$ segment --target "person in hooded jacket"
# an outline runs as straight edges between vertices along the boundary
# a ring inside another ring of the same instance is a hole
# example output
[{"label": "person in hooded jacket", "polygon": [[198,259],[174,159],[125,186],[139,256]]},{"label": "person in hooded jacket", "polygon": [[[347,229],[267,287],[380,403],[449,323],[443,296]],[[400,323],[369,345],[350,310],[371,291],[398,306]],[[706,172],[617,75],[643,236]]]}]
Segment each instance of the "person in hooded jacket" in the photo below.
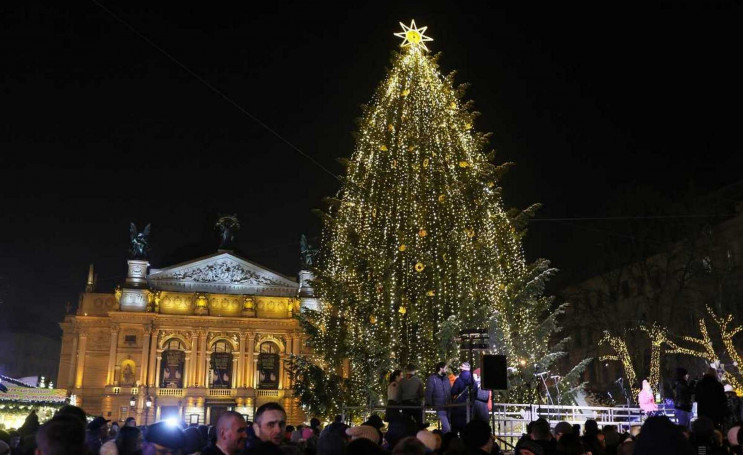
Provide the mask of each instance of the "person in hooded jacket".
[{"label": "person in hooded jacket", "polygon": [[692,402],[693,389],[689,383],[689,378],[688,371],[683,368],[676,368],[676,379],[673,390],[675,414],[678,420],[678,424],[690,429],[693,400]]},{"label": "person in hooded jacket", "polygon": [[467,423],[467,411],[466,406],[460,406],[464,403],[467,403],[468,399],[472,402],[471,396],[476,393],[476,385],[473,377],[470,371],[470,365],[467,361],[460,365],[460,372],[459,376],[455,381],[451,391],[453,404],[461,404],[452,408],[451,416],[452,416],[451,422],[452,430],[459,432],[464,429]]}]

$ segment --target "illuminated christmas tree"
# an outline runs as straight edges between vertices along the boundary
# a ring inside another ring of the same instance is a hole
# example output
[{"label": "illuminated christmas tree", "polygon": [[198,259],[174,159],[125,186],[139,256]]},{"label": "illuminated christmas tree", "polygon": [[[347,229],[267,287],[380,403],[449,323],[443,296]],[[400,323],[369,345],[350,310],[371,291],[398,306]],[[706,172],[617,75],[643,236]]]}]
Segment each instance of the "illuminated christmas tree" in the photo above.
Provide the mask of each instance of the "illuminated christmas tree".
[{"label": "illuminated christmas tree", "polygon": [[[463,327],[489,328],[494,352],[506,354],[516,372],[511,383],[518,390],[522,377],[531,380],[534,391],[533,368],[548,368],[559,355],[549,338],[557,328],[555,318],[560,310],[549,312],[552,299],[542,296],[545,281],[554,271],[544,259],[527,265],[521,246],[524,226],[536,207],[510,214],[503,206],[498,182],[507,165],[492,165],[492,154],[483,153],[489,137],[472,129],[477,114],[463,98],[464,86],[453,87],[453,75],[443,76],[424,43],[432,40],[414,22],[397,35],[404,39],[401,51],[393,56],[392,67],[363,112],[352,158],[346,162],[346,177],[337,198],[330,198],[314,286],[322,305],[318,311],[306,311],[302,319],[319,367],[310,371],[310,362],[296,362],[295,390],[313,413],[332,413],[339,404],[378,403],[382,373],[414,362],[422,372],[430,372],[438,361],[456,359],[459,354],[455,336]],[[325,406],[319,406],[315,391],[330,383],[337,389]],[[330,380],[335,375],[343,380]]]}]

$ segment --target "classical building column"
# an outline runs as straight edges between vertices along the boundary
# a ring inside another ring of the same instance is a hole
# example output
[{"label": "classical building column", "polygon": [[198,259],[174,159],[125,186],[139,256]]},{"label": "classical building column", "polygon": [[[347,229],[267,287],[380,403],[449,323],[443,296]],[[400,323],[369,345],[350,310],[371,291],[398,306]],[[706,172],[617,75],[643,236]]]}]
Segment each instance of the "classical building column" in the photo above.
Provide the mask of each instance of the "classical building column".
[{"label": "classical building column", "polygon": [[246,387],[255,387],[255,371],[256,371],[254,358],[255,344],[255,334],[252,332],[247,332],[247,366],[248,367],[247,376]]},{"label": "classical building column", "polygon": [[107,378],[106,385],[115,385],[116,378],[115,375],[115,368],[117,364],[116,360],[118,344],[119,326],[118,324],[111,324],[111,337],[109,355],[109,360],[107,374]]},{"label": "classical building column", "polygon": [[246,386],[244,377],[245,375],[245,348],[247,332],[241,332],[239,335],[239,351],[237,371],[236,380],[236,388],[242,388]]},{"label": "classical building column", "polygon": [[238,367],[239,353],[234,353],[233,351],[232,358],[232,371],[233,373],[231,378],[231,388],[237,388],[238,386],[238,380],[235,374],[235,371],[236,373]]},{"label": "classical building column", "polygon": [[199,340],[201,345],[201,372],[199,382],[200,380],[205,387],[209,387],[209,354],[206,349],[206,339],[209,334],[205,331],[201,331],[201,339]]},{"label": "classical building column", "polygon": [[186,354],[184,364],[183,379],[182,384],[183,382],[183,388],[185,388],[189,387],[191,378],[189,373],[191,361],[191,351],[186,351]]},{"label": "classical building column", "polygon": [[292,349],[293,354],[295,355],[299,355],[301,351],[301,345],[302,339],[301,334],[297,333],[294,338]]},{"label": "classical building column", "polygon": [[140,385],[148,385],[147,370],[146,366],[148,363],[148,353],[150,349],[150,343],[152,331],[152,327],[149,325],[145,325],[143,331],[143,336],[142,353],[141,360],[139,364],[140,374]]},{"label": "classical building column", "polygon": [[157,386],[157,383],[155,379],[158,371],[155,371],[156,359],[158,345],[159,339],[159,332],[155,329],[152,334],[149,350],[149,355],[148,359],[149,363],[148,367],[147,384],[149,386]]},{"label": "classical building column", "polygon": [[161,367],[162,353],[158,353],[156,357],[155,382],[154,386],[159,387],[161,382],[160,373]]},{"label": "classical building column", "polygon": [[83,377],[85,362],[87,339],[87,332],[84,328],[79,331],[79,338],[77,356],[76,375],[75,384],[75,388],[82,388],[83,382]]},{"label": "classical building column", "polygon": [[206,366],[205,362],[206,352],[206,331],[200,329],[198,333],[199,337],[198,344],[199,346],[198,359],[196,381],[198,386],[206,386]]},{"label": "classical building column", "polygon": [[76,329],[74,329],[72,339],[72,348],[70,354],[70,360],[68,376],[67,381],[67,387],[71,389],[75,386],[75,376],[77,360],[78,338],[78,333]]},{"label": "classical building column", "polygon": [[199,378],[197,372],[196,372],[199,361],[198,357],[199,355],[199,333],[195,331],[191,333],[191,362],[189,366],[189,370],[188,375],[190,384],[189,385],[193,387],[198,387],[199,383]]}]

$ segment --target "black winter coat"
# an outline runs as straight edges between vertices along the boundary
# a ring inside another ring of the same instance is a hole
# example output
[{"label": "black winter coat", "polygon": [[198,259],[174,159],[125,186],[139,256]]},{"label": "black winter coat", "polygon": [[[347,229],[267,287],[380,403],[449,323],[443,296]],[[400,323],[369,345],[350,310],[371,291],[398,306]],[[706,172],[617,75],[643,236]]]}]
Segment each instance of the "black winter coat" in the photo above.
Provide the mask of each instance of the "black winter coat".
[{"label": "black winter coat", "polygon": [[693,404],[692,400],[693,390],[686,380],[677,380],[674,384],[674,407],[677,409],[689,412],[692,410],[692,406]]},{"label": "black winter coat", "polygon": [[699,416],[706,416],[716,423],[720,423],[727,413],[727,401],[722,384],[715,378],[706,374],[697,385],[695,392],[696,398],[698,405],[697,412]]},{"label": "black winter coat", "polygon": [[[451,390],[452,398],[453,403],[466,403],[469,395],[471,403],[477,391],[473,376],[469,371],[462,371],[459,376],[455,381]],[[459,406],[452,408],[451,423],[453,428],[458,429],[463,429],[466,425],[466,406]]]}]

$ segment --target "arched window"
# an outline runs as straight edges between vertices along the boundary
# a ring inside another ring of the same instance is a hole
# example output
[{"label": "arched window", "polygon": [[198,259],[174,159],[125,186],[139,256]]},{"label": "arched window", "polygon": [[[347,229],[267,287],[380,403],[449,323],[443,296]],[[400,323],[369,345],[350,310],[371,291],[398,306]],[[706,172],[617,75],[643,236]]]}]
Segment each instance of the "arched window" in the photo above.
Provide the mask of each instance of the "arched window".
[{"label": "arched window", "polygon": [[160,373],[161,382],[160,387],[167,388],[183,388],[183,377],[185,358],[185,346],[179,339],[174,338],[165,342],[163,345]]},{"label": "arched window", "polygon": [[262,389],[278,389],[279,367],[279,352],[280,352],[279,348],[275,343],[268,341],[261,343],[259,350],[259,357],[258,361],[259,379],[258,387]]},{"label": "arched window", "polygon": [[268,341],[267,342],[263,342],[260,346],[260,353],[279,354],[280,351],[278,346],[275,343]]},{"label": "arched window", "polygon": [[210,380],[210,388],[231,388],[232,378],[232,345],[225,340],[217,340],[212,346]]}]

